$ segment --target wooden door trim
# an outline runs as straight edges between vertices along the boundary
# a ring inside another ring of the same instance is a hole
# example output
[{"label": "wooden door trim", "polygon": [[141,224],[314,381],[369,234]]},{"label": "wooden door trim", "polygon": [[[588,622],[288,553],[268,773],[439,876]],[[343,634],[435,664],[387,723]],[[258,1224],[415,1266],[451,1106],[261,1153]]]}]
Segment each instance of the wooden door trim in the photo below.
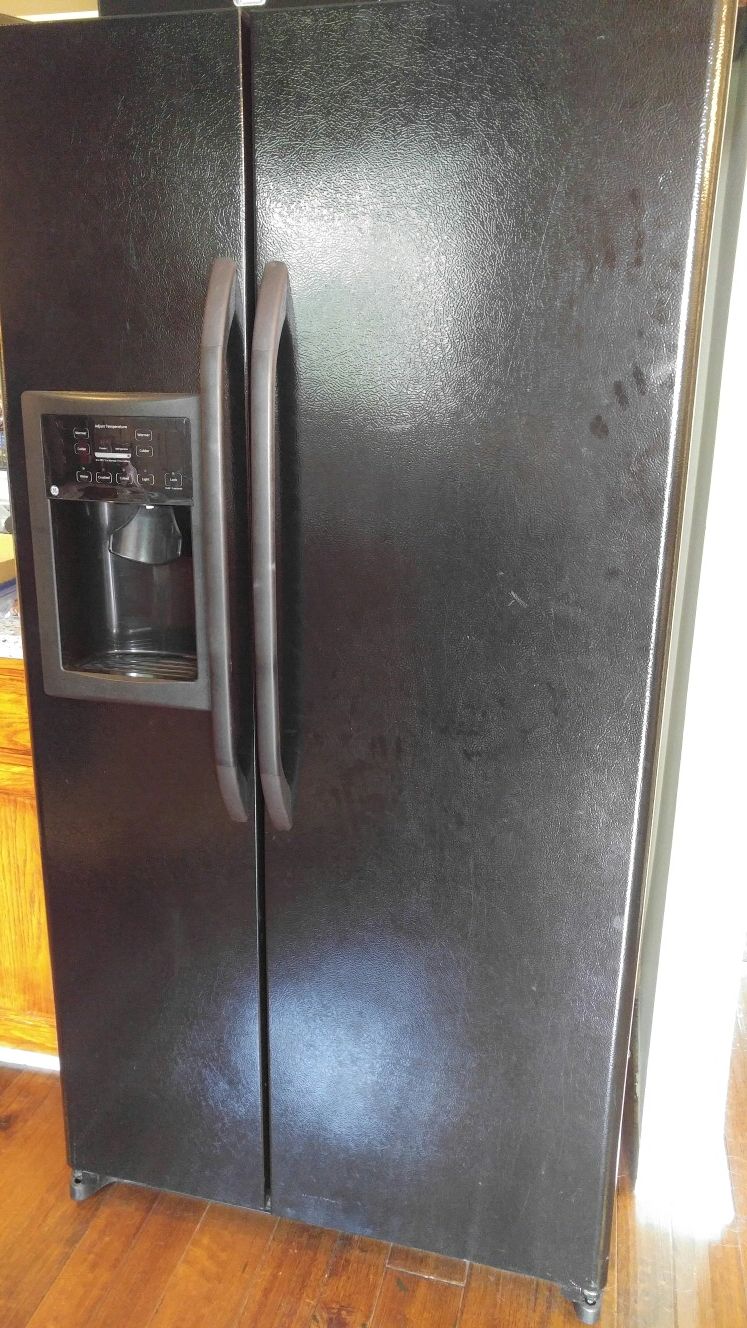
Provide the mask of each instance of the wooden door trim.
[{"label": "wooden door trim", "polygon": [[43,903],[43,889],[38,849],[38,831],[25,672],[22,660],[2,659],[0,663],[0,804],[13,827],[10,833],[6,827],[2,858],[4,879],[0,879],[0,895],[7,893],[0,928],[0,952],[10,964],[9,973],[17,972],[17,992],[12,977],[0,993],[0,1047],[56,1054],[57,1049]]}]

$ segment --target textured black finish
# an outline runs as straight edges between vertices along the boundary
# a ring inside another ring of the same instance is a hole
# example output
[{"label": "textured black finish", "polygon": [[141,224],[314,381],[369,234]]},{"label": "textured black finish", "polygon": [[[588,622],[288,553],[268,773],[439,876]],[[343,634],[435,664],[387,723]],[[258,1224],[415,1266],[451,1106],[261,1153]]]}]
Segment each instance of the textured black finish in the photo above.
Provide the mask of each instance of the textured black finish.
[{"label": "textured black finish", "polygon": [[[259,1055],[255,847],[252,828],[230,824],[216,786],[208,715],[49,698],[42,689],[19,398],[23,389],[196,392],[198,385],[200,323],[210,265],[218,254],[234,257],[243,271],[242,135],[237,16],[207,16],[139,21],[122,20],[3,30],[0,40],[0,307],[4,345],[8,434],[44,861],[71,1161],[75,1168],[257,1206],[264,1200]],[[248,603],[246,533],[243,513],[237,532],[237,598]],[[242,671],[251,666],[246,640]]]},{"label": "textured black finish", "polygon": [[714,8],[697,0],[543,3],[533,0],[252,14],[258,275],[272,258],[288,264],[297,319],[298,461],[283,457],[300,504],[301,746],[293,831],[266,835],[273,1209],[546,1277],[561,1282],[575,1299],[604,1281],[639,920],[642,854],[666,603],[683,448],[672,427],[687,409],[687,355],[678,358],[690,287],[688,236],[700,197]]}]

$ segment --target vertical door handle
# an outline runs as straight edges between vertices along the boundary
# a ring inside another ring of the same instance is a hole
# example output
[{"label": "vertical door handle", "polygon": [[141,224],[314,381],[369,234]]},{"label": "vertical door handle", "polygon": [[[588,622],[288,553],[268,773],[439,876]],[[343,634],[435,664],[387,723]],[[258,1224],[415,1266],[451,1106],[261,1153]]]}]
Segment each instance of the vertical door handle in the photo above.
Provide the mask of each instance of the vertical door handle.
[{"label": "vertical door handle", "polygon": [[249,819],[250,786],[239,760],[235,720],[234,654],[232,649],[229,592],[229,461],[227,450],[230,445],[225,406],[227,394],[227,354],[229,337],[234,318],[241,318],[237,266],[231,259],[215,259],[210,275],[203,320],[200,363],[200,397],[203,512],[202,517],[213,744],[218,783],[228,813],[233,821],[244,822]]},{"label": "vertical door handle", "polygon": [[276,402],[277,359],[283,327],[290,313],[289,275],[286,266],[279,262],[270,262],[265,266],[257,298],[251,356],[250,401],[251,431],[251,499],[257,738],[260,777],[266,809],[272,825],[278,830],[290,830],[292,823],[292,798],[282,761],[278,650],[276,563],[277,534],[276,525],[276,475],[277,469]]}]

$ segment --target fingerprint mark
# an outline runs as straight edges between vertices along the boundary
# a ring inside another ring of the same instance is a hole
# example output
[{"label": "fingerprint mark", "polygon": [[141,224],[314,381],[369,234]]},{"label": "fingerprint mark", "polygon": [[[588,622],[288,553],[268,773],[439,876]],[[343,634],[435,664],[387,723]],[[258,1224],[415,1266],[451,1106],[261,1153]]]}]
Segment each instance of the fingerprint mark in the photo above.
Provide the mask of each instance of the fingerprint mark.
[{"label": "fingerprint mark", "polygon": [[603,417],[599,413],[590,421],[590,431],[596,438],[603,439],[609,436],[609,428]]},{"label": "fingerprint mark", "polygon": [[647,383],[645,375],[639,365],[635,364],[632,370],[632,376],[636,387],[641,397],[647,393]]},{"label": "fingerprint mark", "polygon": [[622,381],[618,380],[614,384],[614,392],[620,409],[625,410],[629,404],[629,398]]}]

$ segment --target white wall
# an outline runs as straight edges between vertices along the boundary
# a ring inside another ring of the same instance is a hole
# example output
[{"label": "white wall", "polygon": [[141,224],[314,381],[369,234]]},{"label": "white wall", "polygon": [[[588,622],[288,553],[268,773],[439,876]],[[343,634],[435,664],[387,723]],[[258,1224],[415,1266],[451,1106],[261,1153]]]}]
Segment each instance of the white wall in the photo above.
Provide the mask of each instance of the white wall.
[{"label": "white wall", "polygon": [[[701,453],[691,475],[689,499],[693,533],[685,587],[679,604],[685,657],[693,634],[688,684],[686,659],[680,659],[672,705],[675,730],[679,705],[684,713],[678,786],[676,782],[679,741],[675,732],[660,794],[672,807],[670,844],[665,826],[652,860],[653,882],[669,869],[665,904],[644,941],[653,952],[660,922],[662,947],[655,992],[637,1193],[653,1219],[659,1210],[676,1213],[679,1226],[694,1235],[712,1236],[733,1217],[724,1146],[724,1119],[731,1047],[747,920],[747,777],[747,660],[745,622],[747,611],[747,208],[740,213],[747,154],[747,70],[743,59],[733,78],[714,249],[712,254],[696,417]],[[698,590],[697,575],[701,537],[703,554]],[[732,293],[727,279],[734,260]]]}]

